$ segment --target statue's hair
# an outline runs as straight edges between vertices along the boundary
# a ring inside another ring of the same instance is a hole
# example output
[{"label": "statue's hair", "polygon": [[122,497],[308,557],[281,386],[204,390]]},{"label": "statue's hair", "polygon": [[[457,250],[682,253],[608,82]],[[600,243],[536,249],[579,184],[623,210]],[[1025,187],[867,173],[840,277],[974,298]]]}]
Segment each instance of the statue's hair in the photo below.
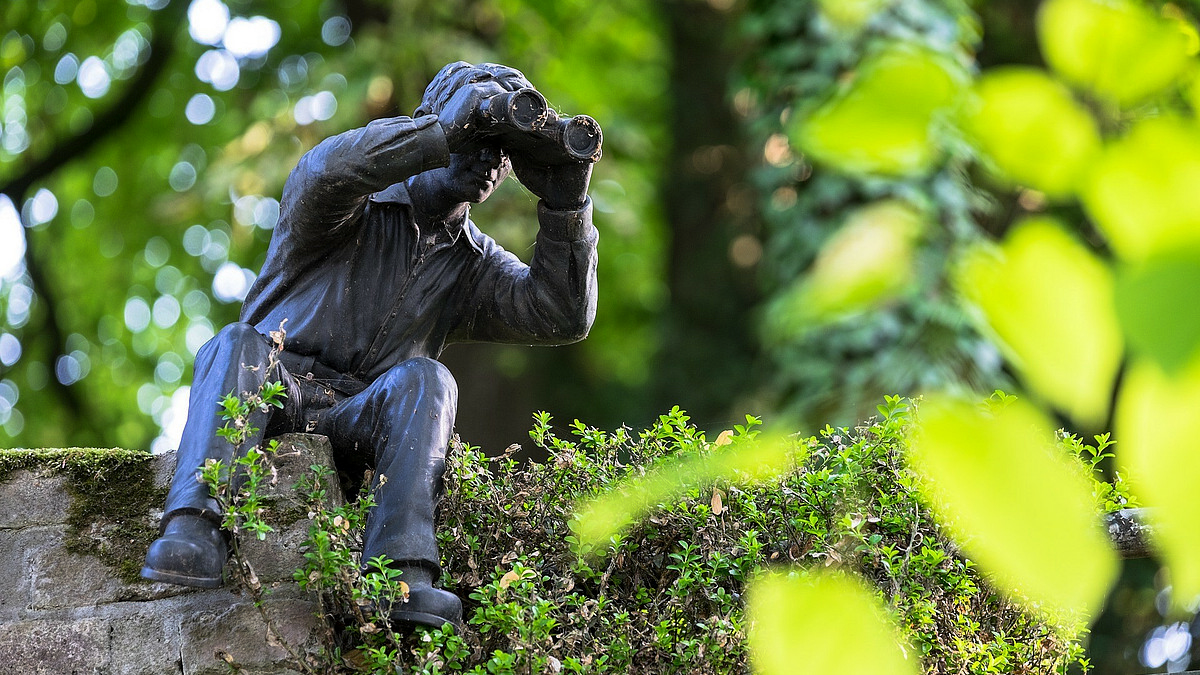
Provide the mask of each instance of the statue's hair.
[{"label": "statue's hair", "polygon": [[466,84],[494,80],[509,90],[532,86],[521,72],[508,66],[490,63],[470,64],[464,61],[458,61],[445,65],[432,80],[425,90],[421,103],[414,112],[413,117],[439,113],[458,89]]}]

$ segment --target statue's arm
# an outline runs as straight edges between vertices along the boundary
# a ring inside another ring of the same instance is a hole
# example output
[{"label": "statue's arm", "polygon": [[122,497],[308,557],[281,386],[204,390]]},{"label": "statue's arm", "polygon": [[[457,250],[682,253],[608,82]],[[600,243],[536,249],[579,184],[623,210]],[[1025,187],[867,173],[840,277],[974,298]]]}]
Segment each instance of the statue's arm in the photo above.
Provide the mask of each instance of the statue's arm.
[{"label": "statue's arm", "polygon": [[320,237],[346,230],[357,220],[370,195],[424,171],[448,165],[451,156],[446,135],[436,116],[430,115],[419,118],[398,117],[376,120],[365,126],[326,139],[303,156],[286,181],[281,204],[281,225],[302,236]]},{"label": "statue's arm", "polygon": [[542,202],[538,207],[539,229],[532,261],[527,265],[486,237],[484,244],[484,255],[470,285],[467,303],[451,339],[458,340],[549,345],[575,343],[587,336],[594,319],[596,308],[597,231],[592,222],[592,204],[588,198],[581,208],[561,211],[548,208]]}]

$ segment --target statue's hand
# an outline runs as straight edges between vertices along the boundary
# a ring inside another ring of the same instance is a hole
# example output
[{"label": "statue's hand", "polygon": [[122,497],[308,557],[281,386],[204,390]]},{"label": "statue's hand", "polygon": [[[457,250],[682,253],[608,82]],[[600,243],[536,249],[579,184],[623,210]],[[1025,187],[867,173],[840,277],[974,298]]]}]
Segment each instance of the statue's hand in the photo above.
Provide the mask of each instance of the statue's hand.
[{"label": "statue's hand", "polygon": [[577,210],[585,204],[593,166],[592,162],[573,162],[548,165],[531,161],[519,152],[511,152],[510,157],[514,172],[519,181],[534,194],[543,200],[547,207],[556,210]]},{"label": "statue's hand", "polygon": [[439,115],[439,122],[446,137],[448,147],[451,153],[468,152],[482,145],[491,135],[481,119],[479,110],[482,100],[507,91],[493,80],[465,85],[459,88],[442,109]]}]

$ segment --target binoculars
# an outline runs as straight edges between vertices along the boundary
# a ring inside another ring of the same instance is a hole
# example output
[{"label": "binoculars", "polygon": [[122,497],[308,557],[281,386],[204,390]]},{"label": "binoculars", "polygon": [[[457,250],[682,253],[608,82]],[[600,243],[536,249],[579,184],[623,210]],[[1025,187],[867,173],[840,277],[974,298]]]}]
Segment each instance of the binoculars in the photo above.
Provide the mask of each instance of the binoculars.
[{"label": "binoculars", "polygon": [[598,162],[602,153],[602,133],[599,125],[591,116],[583,115],[561,117],[550,107],[541,93],[530,87],[491,96],[480,103],[479,113],[481,118],[499,138],[505,150],[522,154],[536,161],[552,164],[571,162]]}]

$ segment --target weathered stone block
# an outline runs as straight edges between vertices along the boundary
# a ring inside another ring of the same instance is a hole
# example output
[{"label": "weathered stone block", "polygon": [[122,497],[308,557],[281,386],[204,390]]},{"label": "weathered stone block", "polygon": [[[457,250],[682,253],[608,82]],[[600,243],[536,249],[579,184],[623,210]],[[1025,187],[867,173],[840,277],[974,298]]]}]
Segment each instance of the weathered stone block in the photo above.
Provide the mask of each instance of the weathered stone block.
[{"label": "weathered stone block", "polygon": [[[161,515],[162,493],[176,468],[174,452],[150,460],[126,453],[109,466],[106,459],[78,470],[70,463],[75,451],[52,451],[52,466],[12,471],[0,486],[0,639],[0,673],[126,675],[205,675],[230,672],[228,658],[246,675],[285,675],[295,672],[287,667],[288,652],[267,634],[266,624],[249,596],[232,585],[216,590],[202,590],[133,579]],[[265,492],[267,521],[277,530],[264,541],[246,541],[246,554],[269,591],[265,607],[285,641],[301,653],[318,650],[325,627],[314,600],[291,584],[292,573],[303,561],[301,549],[308,530],[308,504],[294,487],[314,463],[332,466],[331,448],[322,436],[291,435],[281,438],[280,452],[272,459],[276,478]],[[340,503],[343,495],[335,478],[328,487],[330,503]]]},{"label": "weathered stone block", "polygon": [[173,606],[166,602],[122,602],[96,608],[96,618],[102,618],[110,628],[109,643],[110,675],[182,675],[182,667],[180,623],[187,618],[174,611],[165,611]]},{"label": "weathered stone block", "polygon": [[[294,672],[286,666],[289,656],[280,642],[272,636],[258,609],[247,599],[235,604],[221,603],[217,594],[193,597],[184,612],[186,619],[181,625],[181,652],[184,675],[223,675],[229,672],[229,664],[236,664],[251,673],[277,673],[281,675]],[[314,603],[308,600],[274,597],[264,604],[265,610],[284,641],[300,654],[318,649],[324,625],[316,616]]]},{"label": "weathered stone block", "polygon": [[119,578],[112,568],[93,557],[69,552],[60,539],[38,546],[26,554],[27,562],[32,574],[30,608],[37,610],[47,610],[86,607],[124,601],[150,601],[195,592],[195,589],[169,584],[156,583],[140,580],[130,583]]},{"label": "weathered stone block", "polygon": [[65,546],[67,526],[55,526],[55,535],[42,537],[30,543],[24,554],[26,568],[31,577],[31,596],[28,604],[31,609],[51,609],[85,607],[113,600],[121,584],[106,566],[89,556],[78,556],[68,553]]},{"label": "weathered stone block", "polygon": [[4,580],[3,592],[0,592],[0,624],[15,619],[18,613],[30,607],[32,594],[32,583],[36,572],[31,561],[44,551],[62,546],[66,533],[66,526],[31,527],[18,530],[0,530],[0,579]]},{"label": "weathered stone block", "polygon": [[9,505],[9,508],[0,509],[0,530],[22,528],[32,526],[65,523],[70,500],[65,487],[66,479],[61,476],[49,475],[43,470],[19,470],[0,480],[0,504]]},{"label": "weathered stone block", "polygon": [[3,672],[26,675],[79,675],[106,674],[110,672],[110,653],[108,649],[109,623],[102,618],[94,617],[85,619],[65,619],[31,620],[8,624],[0,633],[0,668]]},{"label": "weathered stone block", "polygon": [[[314,465],[333,466],[332,449],[326,437],[300,434],[290,434],[279,437],[279,450],[272,460],[277,478],[263,491],[269,506],[263,518],[276,530],[263,541],[250,537],[243,538],[241,549],[260,580],[266,583],[291,580],[295,571],[304,564],[302,546],[308,535],[310,521],[307,517],[309,507],[304,496],[296,490],[297,483],[310,473],[310,467]],[[327,486],[329,504],[341,504],[343,500],[340,485],[334,476]]]}]

